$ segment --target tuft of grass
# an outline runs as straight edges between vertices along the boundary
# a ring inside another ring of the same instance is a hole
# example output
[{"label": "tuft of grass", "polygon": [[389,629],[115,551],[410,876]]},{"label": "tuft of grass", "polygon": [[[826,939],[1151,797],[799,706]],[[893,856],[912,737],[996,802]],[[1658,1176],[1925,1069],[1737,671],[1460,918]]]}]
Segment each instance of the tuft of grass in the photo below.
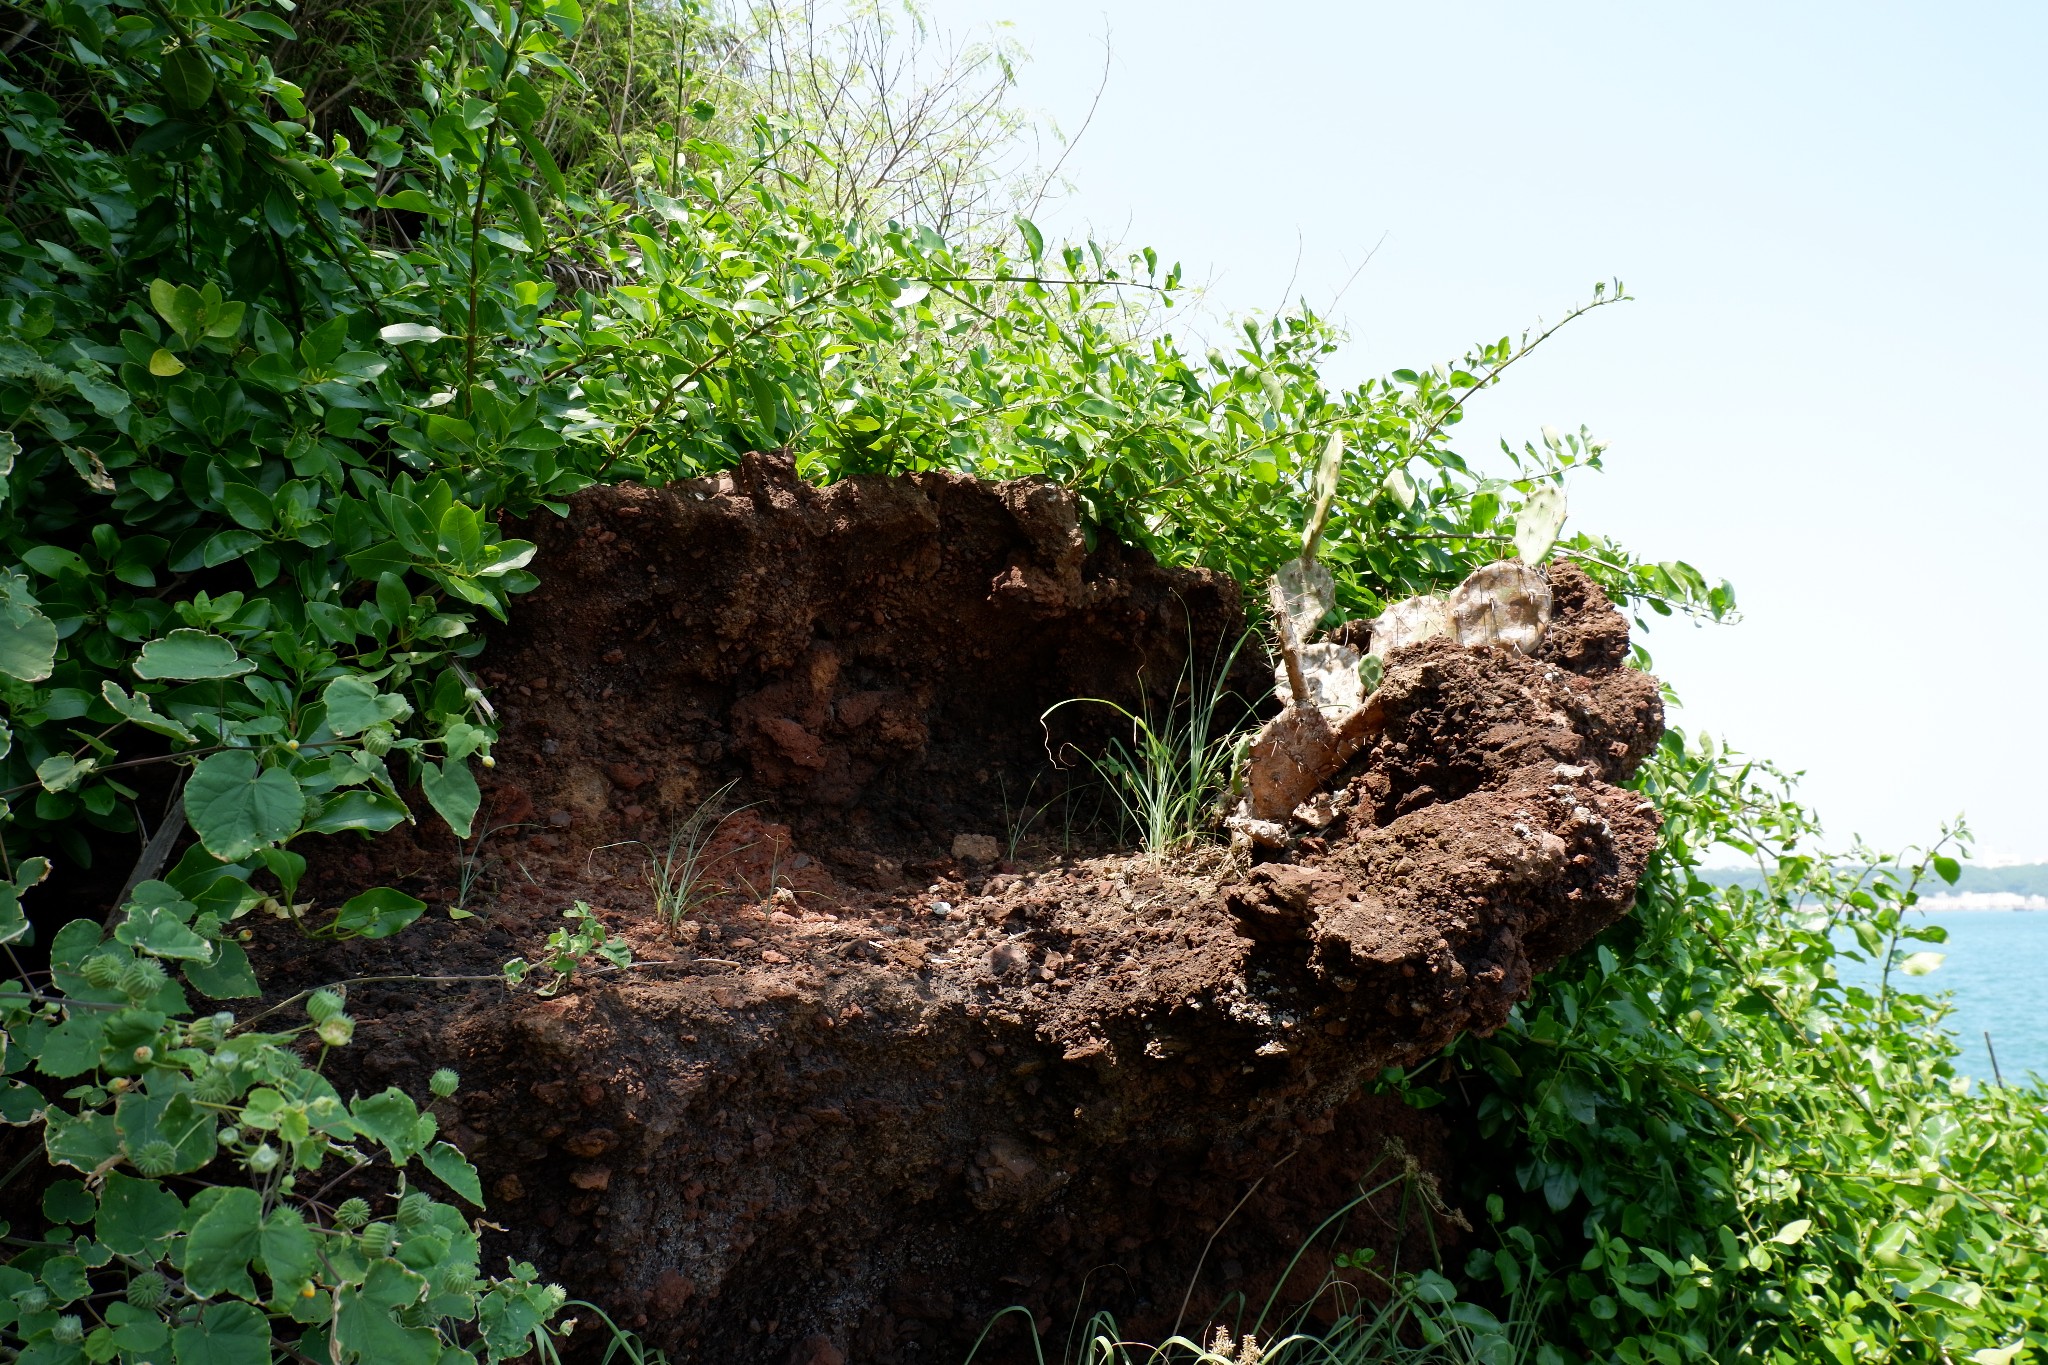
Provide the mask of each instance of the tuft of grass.
[{"label": "tuft of grass", "polygon": [[723,824],[749,807],[723,808],[737,782],[726,783],[698,805],[684,820],[672,829],[664,849],[650,854],[647,877],[658,917],[672,932],[689,916],[726,889],[712,874],[716,865],[729,859],[741,849],[714,855],[712,847]]},{"label": "tuft of grass", "polygon": [[1161,710],[1145,697],[1136,712],[1104,698],[1070,698],[1047,709],[1040,717],[1042,725],[1054,712],[1071,705],[1091,704],[1109,707],[1131,723],[1130,739],[1113,739],[1105,752],[1085,758],[1109,792],[1116,796],[1127,823],[1136,828],[1139,846],[1151,857],[1161,858],[1194,842],[1212,825],[1218,799],[1227,791],[1235,767],[1238,735],[1222,723],[1222,703],[1233,694],[1228,687],[1229,672],[1247,637],[1241,637],[1204,677],[1199,674],[1192,649],[1178,682],[1174,702]]},{"label": "tuft of grass", "polygon": [[450,919],[461,920],[475,917],[475,913],[466,908],[481,881],[483,872],[482,849],[485,842],[494,835],[511,830],[530,827],[532,822],[518,822],[497,825],[479,830],[467,844],[458,844],[458,880],[457,893],[452,903],[446,908]]}]

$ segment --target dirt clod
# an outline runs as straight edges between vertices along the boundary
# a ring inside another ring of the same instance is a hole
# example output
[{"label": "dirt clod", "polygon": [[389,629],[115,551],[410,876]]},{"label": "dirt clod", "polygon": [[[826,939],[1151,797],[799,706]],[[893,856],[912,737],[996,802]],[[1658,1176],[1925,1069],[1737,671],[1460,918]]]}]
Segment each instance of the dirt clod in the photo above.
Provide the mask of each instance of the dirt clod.
[{"label": "dirt clod", "polygon": [[[1184,672],[1223,659],[1243,628],[1238,586],[1211,573],[1166,570],[1106,538],[1088,550],[1070,497],[1047,483],[982,484],[943,473],[808,488],[781,459],[753,455],[735,475],[657,490],[614,488],[579,494],[567,518],[531,524],[543,584],[477,661],[504,713],[486,811],[474,921],[427,920],[395,939],[307,954],[294,942],[263,945],[278,985],[406,970],[480,974],[537,945],[579,898],[635,950],[633,970],[589,973],[553,1000],[480,988],[359,989],[364,1087],[419,1083],[444,1060],[466,1078],[452,1114],[496,1199],[493,1250],[529,1260],[681,1360],[820,1364],[955,1359],[1010,1304],[1063,1321],[1083,1299],[1138,1335],[1168,1331],[1189,1284],[1190,1325],[1230,1293],[1262,1300],[1291,1251],[1366,1178],[1443,1168],[1437,1121],[1370,1092],[1382,1068],[1425,1058],[1463,1030],[1495,1029],[1538,972],[1626,912],[1657,826],[1650,807],[1620,786],[1662,732],[1655,680],[1621,667],[1627,629],[1596,588],[1566,564],[1550,571],[1557,618],[1536,656],[1433,639],[1392,653],[1377,697],[1382,722],[1315,801],[1321,828],[1277,861],[1248,865],[1214,844],[1158,862],[1105,846],[1075,754],[1108,735],[1108,718],[1050,704],[1081,695],[1166,705]],[[324,899],[383,880],[447,903],[463,856],[449,838],[421,829],[322,854],[312,877]],[[1356,1245],[1457,1244],[1456,1212],[1393,1191],[1355,1214]],[[700,813],[702,881],[674,924],[656,908],[660,857]],[[1013,1317],[977,1359],[1028,1357]],[[1287,1288],[1310,1287],[1332,1264],[1321,1251],[1303,1257]],[[1270,666],[1245,649],[1239,680],[1252,695]]]}]

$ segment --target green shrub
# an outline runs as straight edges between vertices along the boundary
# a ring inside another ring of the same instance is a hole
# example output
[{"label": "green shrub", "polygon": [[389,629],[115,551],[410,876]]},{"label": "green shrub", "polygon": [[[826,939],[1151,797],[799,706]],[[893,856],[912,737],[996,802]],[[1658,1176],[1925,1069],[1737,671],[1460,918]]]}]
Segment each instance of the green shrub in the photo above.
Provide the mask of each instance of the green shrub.
[{"label": "green shrub", "polygon": [[[1048,247],[1025,221],[1011,243],[948,244],[924,226],[838,220],[790,161],[788,126],[763,115],[727,141],[662,134],[680,156],[606,177],[560,165],[584,15],[575,0],[461,5],[459,20],[366,107],[313,109],[272,60],[294,41],[287,5],[196,0],[40,0],[0,55],[0,811],[0,946],[46,952],[0,988],[6,1048],[0,1120],[40,1127],[55,1182],[0,1278],[0,1334],[27,1361],[254,1365],[272,1355],[408,1364],[544,1352],[561,1295],[523,1267],[486,1276],[460,1202],[479,1202],[476,1174],[403,1092],[342,1099],[320,1068],[355,1028],[339,991],[236,1016],[217,1005],[259,996],[240,921],[261,909],[320,939],[389,936],[426,911],[422,902],[380,887],[337,906],[301,898],[303,834],[375,834],[429,812],[473,840],[495,715],[463,665],[535,575],[501,519],[551,509],[593,480],[670,478],[730,467],[745,450],[788,445],[817,477],[945,466],[993,475],[1048,474],[1077,489],[1098,531],[1255,578],[1288,556],[1316,452],[1338,431],[1354,452],[1325,554],[1351,610],[1464,575],[1532,490],[1599,456],[1581,441],[1551,439],[1503,480],[1476,476],[1447,443],[1465,401],[1527,350],[1505,339],[1453,366],[1332,393],[1314,370],[1333,335],[1309,315],[1247,325],[1243,348],[1197,362],[1126,327],[1133,290],[1170,305],[1177,272],[1084,247]],[[1733,601],[1683,565],[1643,565],[1583,535],[1569,543],[1605,580],[1654,607],[1726,613]],[[589,956],[621,971],[630,960],[579,905],[534,967],[509,963],[507,979],[562,990]],[[117,901],[82,871],[142,848]],[[328,37],[330,53],[382,42],[382,19]],[[199,842],[169,861],[184,821]],[[417,88],[390,123],[371,116]]]},{"label": "green shrub", "polygon": [[[1946,934],[1912,912],[1930,878],[1955,879],[1958,832],[1897,862],[1856,849],[1838,860],[1818,852],[1819,826],[1775,771],[1671,732],[1640,781],[1667,823],[1634,916],[1543,980],[1498,1036],[1455,1044],[1456,1081],[1413,1097],[1457,1100],[1476,1138],[1460,1159],[1475,1174],[1467,1194],[1487,1209],[1499,1242],[1471,1254],[1469,1282],[1503,1294],[1541,1283],[1548,1359],[1680,1362],[1691,1360],[2008,1362],[2048,1346],[2048,1215],[2036,1194],[2048,1166],[2048,1111],[2038,1088],[1979,1086],[1958,1075],[1943,1003],[1905,988]],[[1717,885],[1701,876],[1700,859],[1717,846],[1753,857],[1766,876],[1761,890]]]}]

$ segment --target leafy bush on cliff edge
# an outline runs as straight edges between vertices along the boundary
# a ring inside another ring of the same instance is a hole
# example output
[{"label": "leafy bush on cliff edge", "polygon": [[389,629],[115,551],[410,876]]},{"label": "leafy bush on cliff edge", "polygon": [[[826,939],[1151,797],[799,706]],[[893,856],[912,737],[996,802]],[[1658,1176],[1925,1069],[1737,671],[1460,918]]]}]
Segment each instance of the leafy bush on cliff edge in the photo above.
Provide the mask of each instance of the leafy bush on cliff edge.
[{"label": "leafy bush on cliff edge", "polygon": [[[0,46],[0,323],[0,694],[1,940],[11,957],[1,1118],[39,1135],[56,1177],[0,1278],[0,1329],[27,1360],[252,1365],[277,1353],[419,1362],[544,1351],[560,1295],[517,1266],[486,1276],[463,1204],[478,1203],[475,1175],[412,1096],[340,1097],[318,1063],[353,1032],[340,991],[229,1011],[259,995],[239,920],[273,913],[315,938],[398,933],[425,907],[389,890],[330,907],[300,899],[299,835],[373,833],[428,813],[467,835],[494,737],[489,703],[462,666],[534,571],[499,519],[553,506],[591,481],[682,477],[731,465],[743,450],[788,444],[816,477],[934,467],[1058,478],[1078,490],[1097,530],[1255,579],[1289,556],[1316,456],[1333,433],[1350,447],[1328,560],[1350,612],[1461,578],[1504,534],[1522,497],[1601,457],[1597,443],[1548,433],[1492,477],[1471,467],[1451,443],[1466,403],[1550,332],[1480,345],[1462,361],[1333,391],[1317,372],[1333,333],[1309,313],[1244,323],[1241,345],[1196,359],[1126,326],[1133,295],[1170,307],[1179,277],[1152,257],[1049,244],[1024,220],[1002,241],[951,243],[913,223],[841,221],[797,174],[819,160],[789,120],[767,113],[714,140],[716,107],[678,106],[621,179],[557,157],[548,135],[582,88],[569,54],[612,10],[475,4],[418,61],[418,101],[390,124],[357,110],[334,132],[276,67],[294,40],[286,7],[191,0],[18,6]],[[1564,544],[1613,590],[1651,609],[1726,614],[1733,599],[1683,564],[1645,564],[1583,533]],[[198,843],[170,858],[187,822]]]}]

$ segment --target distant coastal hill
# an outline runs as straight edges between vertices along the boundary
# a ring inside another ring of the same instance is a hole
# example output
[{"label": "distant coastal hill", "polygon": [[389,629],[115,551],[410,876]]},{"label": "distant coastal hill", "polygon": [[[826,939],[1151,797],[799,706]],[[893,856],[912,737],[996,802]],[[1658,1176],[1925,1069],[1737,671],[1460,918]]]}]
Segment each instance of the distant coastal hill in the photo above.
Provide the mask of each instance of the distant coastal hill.
[{"label": "distant coastal hill", "polygon": [[[2012,910],[2048,910],[2048,863],[1991,866],[1964,864],[1958,882],[1952,888],[1936,880],[1923,890],[1922,903],[1932,908]],[[1717,884],[1755,887],[1761,884],[1762,874],[1753,868],[1704,869],[1704,879]]]}]

